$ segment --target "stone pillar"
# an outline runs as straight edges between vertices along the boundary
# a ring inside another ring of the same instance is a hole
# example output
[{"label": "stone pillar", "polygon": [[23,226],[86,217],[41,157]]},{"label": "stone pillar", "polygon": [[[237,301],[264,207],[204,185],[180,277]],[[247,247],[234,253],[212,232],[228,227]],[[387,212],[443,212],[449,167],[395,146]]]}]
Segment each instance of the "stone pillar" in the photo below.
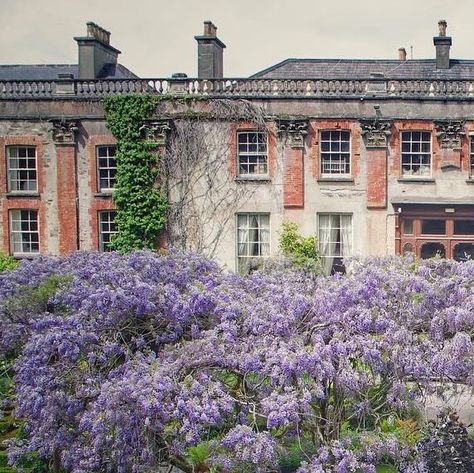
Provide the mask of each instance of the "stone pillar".
[{"label": "stone pillar", "polygon": [[435,121],[436,133],[440,149],[440,168],[444,170],[461,170],[461,159],[462,139],[465,134],[464,129],[464,121],[456,120],[447,120],[445,121]]},{"label": "stone pillar", "polygon": [[78,212],[77,189],[76,160],[76,147],[75,134],[77,130],[76,122],[72,121],[53,121],[53,139],[56,146],[57,170],[57,197],[59,228],[59,251],[60,255],[66,255],[79,249],[78,244]]},{"label": "stone pillar", "polygon": [[307,134],[308,120],[280,120],[278,123],[278,129],[279,135],[285,138],[283,153],[283,202],[285,208],[304,208],[304,139]]},{"label": "stone pillar", "polygon": [[391,123],[388,121],[384,121],[377,119],[372,120],[365,120],[361,121],[362,134],[365,138],[367,161],[367,208],[387,208],[387,138],[390,134]]}]

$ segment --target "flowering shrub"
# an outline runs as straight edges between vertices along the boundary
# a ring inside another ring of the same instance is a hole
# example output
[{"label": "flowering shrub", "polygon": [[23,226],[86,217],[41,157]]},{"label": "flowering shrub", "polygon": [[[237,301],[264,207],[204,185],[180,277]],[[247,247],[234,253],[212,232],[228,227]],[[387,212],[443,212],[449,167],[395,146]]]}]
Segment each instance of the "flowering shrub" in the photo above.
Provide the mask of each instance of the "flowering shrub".
[{"label": "flowering shrub", "polygon": [[15,356],[16,414],[25,419],[28,438],[11,443],[9,449],[12,462],[33,451],[50,461],[52,467],[74,473],[97,472],[145,472],[162,464],[173,464],[185,472],[242,472],[297,471],[303,473],[374,471],[377,464],[393,465],[406,471],[424,471],[413,450],[419,430],[417,408],[433,381],[455,380],[474,385],[474,262],[427,261],[393,258],[352,261],[350,274],[326,277],[295,271],[264,270],[244,277],[222,273],[214,263],[192,254],[155,255],[144,251],[123,256],[118,254],[77,253],[65,259],[43,258],[24,264],[15,271],[0,274],[1,322],[0,344],[4,355]]}]

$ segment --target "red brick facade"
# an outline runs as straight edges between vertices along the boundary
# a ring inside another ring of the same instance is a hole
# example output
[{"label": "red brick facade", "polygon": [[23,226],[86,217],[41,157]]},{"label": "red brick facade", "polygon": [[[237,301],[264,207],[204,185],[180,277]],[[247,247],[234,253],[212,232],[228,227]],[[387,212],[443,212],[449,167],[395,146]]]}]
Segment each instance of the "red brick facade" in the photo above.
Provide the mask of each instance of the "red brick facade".
[{"label": "red brick facade", "polygon": [[77,220],[78,216],[76,160],[76,147],[75,143],[67,144],[60,143],[56,145],[57,167],[57,184],[59,231],[59,251],[60,255],[65,255],[78,250],[78,229]]},{"label": "red brick facade", "polygon": [[304,207],[304,158],[303,160],[304,151],[303,147],[297,148],[286,146],[283,153],[283,170],[284,174],[283,179],[283,204],[285,208],[300,208]]}]

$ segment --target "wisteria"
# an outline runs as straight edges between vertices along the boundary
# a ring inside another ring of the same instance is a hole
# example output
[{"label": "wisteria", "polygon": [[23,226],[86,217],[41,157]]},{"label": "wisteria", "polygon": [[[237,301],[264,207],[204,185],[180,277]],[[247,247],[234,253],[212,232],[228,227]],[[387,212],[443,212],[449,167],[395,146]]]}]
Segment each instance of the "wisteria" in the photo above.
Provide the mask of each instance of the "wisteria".
[{"label": "wisteria", "polygon": [[474,262],[459,263],[442,260],[418,261],[408,258],[377,258],[349,261],[347,274],[325,277],[277,266],[242,276],[222,272],[215,263],[195,254],[138,252],[127,255],[78,253],[66,258],[44,258],[24,263],[16,270],[0,274],[1,356],[15,358],[16,415],[25,421],[26,438],[9,443],[10,458],[13,463],[32,451],[50,463],[53,472],[63,468],[70,473],[117,472],[145,473],[161,465],[173,465],[185,472],[268,472],[281,470],[301,473],[352,472],[375,472],[376,465],[391,465],[401,471],[424,472],[423,460],[417,453],[417,443],[422,436],[420,411],[426,396],[445,382],[474,386]]}]

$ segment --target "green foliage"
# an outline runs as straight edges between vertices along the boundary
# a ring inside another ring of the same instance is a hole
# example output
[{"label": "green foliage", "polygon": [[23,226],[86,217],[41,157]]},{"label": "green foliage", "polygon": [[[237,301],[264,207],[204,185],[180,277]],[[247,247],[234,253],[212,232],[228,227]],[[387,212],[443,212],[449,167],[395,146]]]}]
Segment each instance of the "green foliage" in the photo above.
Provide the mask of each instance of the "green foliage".
[{"label": "green foliage", "polygon": [[189,459],[191,463],[194,467],[201,467],[206,466],[208,460],[210,456],[210,449],[207,443],[201,443],[197,445],[187,448],[186,455]]},{"label": "green foliage", "polygon": [[103,102],[108,127],[117,139],[117,164],[116,185],[113,197],[117,207],[116,221],[118,232],[112,240],[112,248],[124,253],[137,249],[156,249],[159,232],[165,228],[168,202],[162,189],[156,186],[160,173],[157,154],[153,152],[156,144],[148,142],[142,136],[141,128],[146,120],[151,118],[160,98],[150,95],[125,94],[107,97]]},{"label": "green foliage", "polygon": [[282,225],[282,231],[280,236],[279,245],[280,249],[284,256],[288,258],[295,266],[312,272],[319,273],[321,269],[319,253],[317,249],[317,245],[316,236],[303,237],[299,232],[298,225],[292,222],[284,222]]},{"label": "green foliage", "polygon": [[19,261],[10,256],[5,255],[2,253],[0,253],[0,271],[12,270],[18,267],[20,263]]}]

